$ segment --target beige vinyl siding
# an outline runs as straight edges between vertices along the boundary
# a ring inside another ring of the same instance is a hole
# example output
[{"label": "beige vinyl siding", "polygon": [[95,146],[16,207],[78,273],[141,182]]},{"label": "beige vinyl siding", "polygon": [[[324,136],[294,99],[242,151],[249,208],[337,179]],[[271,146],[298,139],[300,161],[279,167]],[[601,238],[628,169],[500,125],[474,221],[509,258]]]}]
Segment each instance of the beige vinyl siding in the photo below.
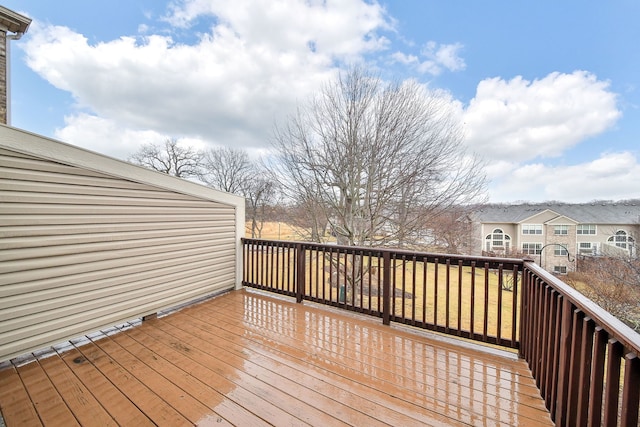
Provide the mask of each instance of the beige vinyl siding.
[{"label": "beige vinyl siding", "polygon": [[104,173],[0,148],[0,361],[126,320],[149,314],[223,290],[233,288],[237,280],[237,247],[238,235],[237,206]]}]

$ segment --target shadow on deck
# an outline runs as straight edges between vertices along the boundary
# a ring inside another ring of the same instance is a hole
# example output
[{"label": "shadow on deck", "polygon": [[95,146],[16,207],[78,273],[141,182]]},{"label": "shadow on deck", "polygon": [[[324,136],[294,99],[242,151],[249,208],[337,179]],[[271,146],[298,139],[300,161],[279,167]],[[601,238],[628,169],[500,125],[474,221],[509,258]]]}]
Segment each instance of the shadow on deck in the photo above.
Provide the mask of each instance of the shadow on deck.
[{"label": "shadow on deck", "polygon": [[40,425],[169,425],[322,425],[402,426],[419,425],[553,425],[526,363],[514,354],[453,343],[402,327],[387,327],[372,318],[264,294],[258,291],[244,290],[230,292],[157,319],[103,331],[0,366],[0,407],[7,426]]}]

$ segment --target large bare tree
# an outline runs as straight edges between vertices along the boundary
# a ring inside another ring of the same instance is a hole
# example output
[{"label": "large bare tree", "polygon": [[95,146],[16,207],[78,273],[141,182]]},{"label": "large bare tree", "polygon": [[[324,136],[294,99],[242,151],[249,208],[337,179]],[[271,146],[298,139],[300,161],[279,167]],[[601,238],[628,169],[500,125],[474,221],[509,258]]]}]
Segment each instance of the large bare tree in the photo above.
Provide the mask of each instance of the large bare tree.
[{"label": "large bare tree", "polygon": [[251,182],[255,178],[256,168],[254,162],[252,162],[246,150],[228,147],[211,148],[205,152],[202,164],[203,168],[202,180],[212,187],[227,192],[241,195],[245,195],[247,189]]},{"label": "large bare tree", "polygon": [[285,123],[276,125],[274,141],[276,152],[269,165],[287,199],[298,206],[308,206],[316,217],[315,225],[327,221],[339,244],[358,245],[405,244],[414,240],[430,215],[434,215],[451,206],[465,204],[482,198],[485,188],[485,179],[479,159],[465,152],[461,125],[447,98],[428,90],[416,81],[386,83],[359,67],[354,67],[336,80],[325,85],[318,95],[302,106]]},{"label": "large bare tree", "polygon": [[135,153],[128,158],[130,162],[167,174],[182,178],[199,177],[201,164],[203,159],[203,153],[197,150],[192,147],[179,145],[178,140],[174,138],[168,138],[161,144],[148,144],[144,145]]}]

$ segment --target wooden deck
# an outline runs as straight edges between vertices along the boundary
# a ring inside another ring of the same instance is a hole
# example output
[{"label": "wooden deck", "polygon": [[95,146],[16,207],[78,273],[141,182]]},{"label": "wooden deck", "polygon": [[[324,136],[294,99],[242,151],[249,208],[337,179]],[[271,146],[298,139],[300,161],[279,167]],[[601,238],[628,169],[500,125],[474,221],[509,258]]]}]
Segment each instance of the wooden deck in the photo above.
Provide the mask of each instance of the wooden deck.
[{"label": "wooden deck", "polygon": [[387,327],[375,319],[245,290],[231,292],[153,320],[98,333],[0,366],[0,407],[7,426],[121,425],[126,426],[236,425],[245,426],[278,425],[359,426],[464,425],[536,426],[553,425],[524,361],[437,339],[399,327]]}]

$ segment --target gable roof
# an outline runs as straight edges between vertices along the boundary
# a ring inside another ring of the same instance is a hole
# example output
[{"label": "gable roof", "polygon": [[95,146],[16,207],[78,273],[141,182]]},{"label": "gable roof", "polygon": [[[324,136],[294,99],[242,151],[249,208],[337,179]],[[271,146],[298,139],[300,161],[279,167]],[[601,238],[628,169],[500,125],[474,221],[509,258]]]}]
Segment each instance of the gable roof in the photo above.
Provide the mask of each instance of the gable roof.
[{"label": "gable roof", "polygon": [[597,202],[578,204],[567,204],[555,202],[551,203],[506,205],[483,205],[473,212],[473,216],[476,221],[483,223],[520,223],[531,217],[548,210],[582,224],[640,224],[640,200],[617,202]]}]

